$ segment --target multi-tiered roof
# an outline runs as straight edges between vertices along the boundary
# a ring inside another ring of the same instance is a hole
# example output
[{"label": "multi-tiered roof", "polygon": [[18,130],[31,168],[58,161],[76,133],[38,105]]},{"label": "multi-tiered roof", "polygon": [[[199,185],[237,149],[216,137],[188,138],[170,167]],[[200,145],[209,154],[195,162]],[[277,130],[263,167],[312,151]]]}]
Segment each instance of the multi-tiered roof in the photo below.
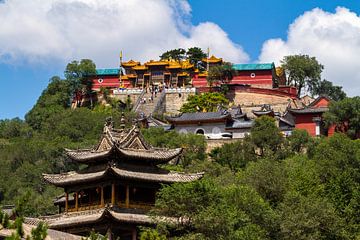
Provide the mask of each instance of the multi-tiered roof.
[{"label": "multi-tiered roof", "polygon": [[42,174],[45,180],[54,185],[65,189],[65,194],[56,200],[55,204],[59,206],[59,214],[40,218],[52,228],[73,233],[85,234],[92,229],[102,232],[109,231],[115,236],[122,236],[121,231],[133,232],[137,225],[152,224],[152,219],[146,215],[147,210],[153,205],[156,193],[162,185],[177,182],[190,182],[201,178],[203,173],[189,174],[169,171],[161,168],[157,165],[164,164],[181,156],[182,148],[171,149],[163,148],[156,148],[147,143],[136,126],[126,128],[122,117],[121,129],[115,129],[111,120],[107,119],[100,141],[91,149],[72,150],[66,149],[67,156],[76,163],[88,165],[82,170],[56,174]]},{"label": "multi-tiered roof", "polygon": [[157,148],[153,147],[145,141],[138,128],[134,126],[130,129],[114,129],[112,124],[109,120],[105,125],[102,137],[99,142],[94,148],[90,149],[72,150],[66,149],[66,154],[74,161],[78,163],[88,164],[90,166],[83,171],[76,171],[59,174],[43,174],[45,180],[54,185],[60,187],[65,187],[76,184],[92,181],[96,181],[105,178],[110,175],[125,179],[165,183],[184,182],[188,182],[196,180],[200,178],[203,174],[187,174],[167,171],[156,166],[165,163],[180,156],[182,148],[171,149],[163,148]]}]

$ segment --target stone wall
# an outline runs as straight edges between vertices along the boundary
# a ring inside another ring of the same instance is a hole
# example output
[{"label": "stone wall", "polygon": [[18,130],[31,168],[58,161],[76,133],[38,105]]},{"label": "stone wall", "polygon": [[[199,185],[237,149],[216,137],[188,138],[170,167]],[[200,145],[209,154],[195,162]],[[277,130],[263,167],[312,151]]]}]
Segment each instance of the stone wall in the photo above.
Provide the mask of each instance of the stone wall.
[{"label": "stone wall", "polygon": [[292,99],[287,96],[279,96],[267,94],[263,94],[246,92],[235,92],[233,99],[235,105],[240,105],[243,111],[247,113],[249,118],[250,117],[254,117],[252,115],[252,110],[260,110],[261,106],[264,104],[270,104],[272,109],[276,112],[281,112],[281,113],[285,112],[289,104],[292,100]]},{"label": "stone wall", "polygon": [[181,107],[187,100],[188,96],[196,94],[194,93],[166,93],[166,103],[165,112],[168,114],[178,114]]},{"label": "stone wall", "polygon": [[140,95],[141,94],[114,94],[110,96],[113,98],[118,99],[125,103],[128,97],[129,96],[131,100],[131,103],[134,104],[135,104],[137,100]]}]

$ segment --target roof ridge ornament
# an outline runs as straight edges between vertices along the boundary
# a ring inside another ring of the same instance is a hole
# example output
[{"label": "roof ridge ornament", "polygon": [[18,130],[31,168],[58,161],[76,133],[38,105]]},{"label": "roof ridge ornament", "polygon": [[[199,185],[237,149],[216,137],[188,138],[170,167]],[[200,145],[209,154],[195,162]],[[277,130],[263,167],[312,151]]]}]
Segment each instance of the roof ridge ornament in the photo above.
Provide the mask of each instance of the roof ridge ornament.
[{"label": "roof ridge ornament", "polygon": [[124,112],[122,112],[120,122],[120,127],[121,129],[125,129],[125,119]]}]

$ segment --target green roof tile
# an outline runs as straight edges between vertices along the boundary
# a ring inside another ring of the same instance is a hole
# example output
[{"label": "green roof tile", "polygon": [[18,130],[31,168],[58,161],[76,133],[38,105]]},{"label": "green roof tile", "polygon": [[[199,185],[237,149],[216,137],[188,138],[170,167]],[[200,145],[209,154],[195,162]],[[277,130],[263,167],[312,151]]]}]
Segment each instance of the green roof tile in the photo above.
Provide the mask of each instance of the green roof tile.
[{"label": "green roof tile", "polygon": [[274,63],[262,63],[258,64],[235,64],[233,65],[233,69],[238,70],[270,70],[274,68],[276,68],[275,67]]},{"label": "green roof tile", "polygon": [[116,69],[96,69],[96,73],[98,76],[101,75],[119,75],[119,69],[115,68]]}]

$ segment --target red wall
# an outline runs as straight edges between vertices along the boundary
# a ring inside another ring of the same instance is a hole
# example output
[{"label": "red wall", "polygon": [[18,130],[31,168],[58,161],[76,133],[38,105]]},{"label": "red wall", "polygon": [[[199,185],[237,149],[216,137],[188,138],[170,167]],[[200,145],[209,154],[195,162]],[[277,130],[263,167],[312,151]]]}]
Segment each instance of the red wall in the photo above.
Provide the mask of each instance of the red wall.
[{"label": "red wall", "polygon": [[[237,71],[236,76],[234,76],[231,82],[231,83],[236,84],[248,84],[259,87],[263,85],[268,88],[272,88],[273,84],[273,75],[272,70],[252,70],[250,71]],[[254,77],[250,77],[252,73],[256,73]]]},{"label": "red wall", "polygon": [[295,128],[298,129],[303,129],[307,131],[311,136],[316,136],[316,129],[315,131],[316,125],[314,121],[313,123],[313,117],[314,117],[319,115],[309,114],[303,115],[296,115],[295,118],[296,125]]},{"label": "red wall", "polygon": [[[102,87],[111,88],[119,88],[119,77],[117,76],[97,76],[92,80],[93,82],[93,90],[98,90]],[[123,81],[124,87],[129,87],[130,85],[129,81],[127,80],[125,80]],[[103,82],[101,83],[98,82],[98,79],[101,79],[99,78],[103,79]]]}]

